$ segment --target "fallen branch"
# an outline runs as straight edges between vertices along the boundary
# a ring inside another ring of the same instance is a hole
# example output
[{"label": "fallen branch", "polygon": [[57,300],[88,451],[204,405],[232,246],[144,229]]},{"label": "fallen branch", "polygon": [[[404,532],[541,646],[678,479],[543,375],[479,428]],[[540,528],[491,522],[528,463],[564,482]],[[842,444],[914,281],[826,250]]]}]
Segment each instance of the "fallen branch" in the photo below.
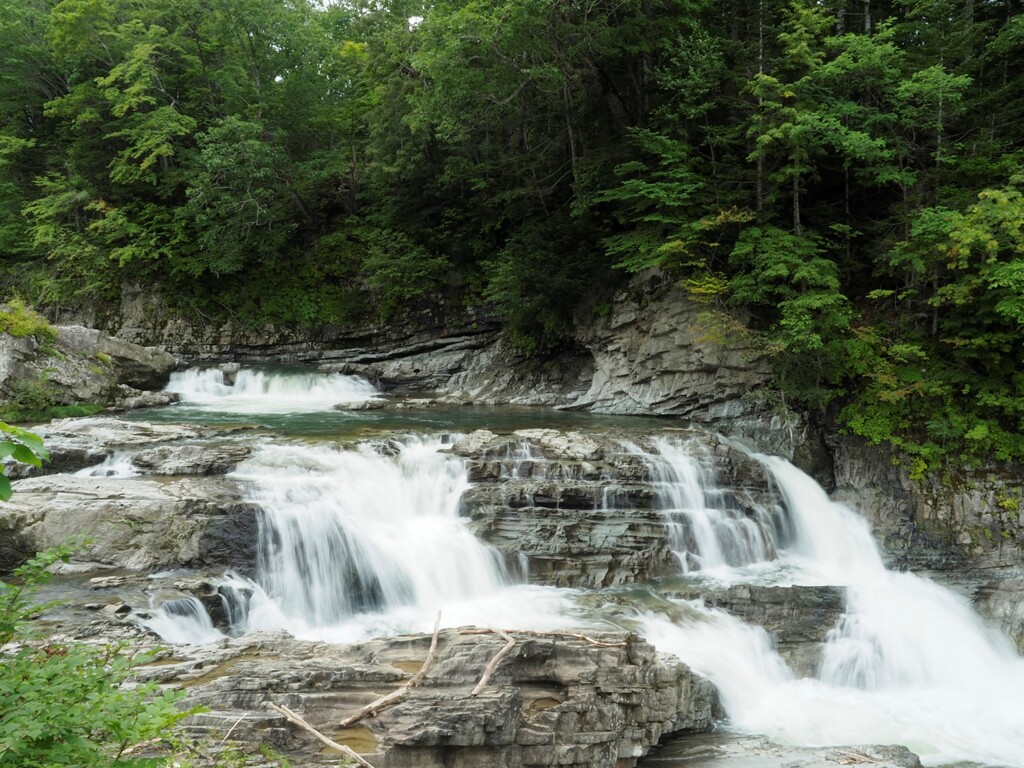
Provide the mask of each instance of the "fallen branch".
[{"label": "fallen branch", "polygon": [[839,749],[833,749],[835,753],[845,759],[839,762],[844,765],[869,763],[878,764],[882,764],[886,761],[878,759],[859,751],[850,751]]},{"label": "fallen branch", "polygon": [[327,746],[340,752],[351,759],[364,768],[374,768],[372,764],[367,761],[349,747],[338,743],[327,737],[312,726],[300,716],[286,707],[269,702],[268,706],[294,724],[305,730]]},{"label": "fallen branch", "polygon": [[341,721],[340,726],[345,727],[351,725],[368,716],[375,715],[381,710],[399,702],[408,696],[412,689],[421,682],[433,660],[437,645],[441,615],[439,611],[436,620],[431,643],[427,656],[420,670],[414,675],[400,688],[378,699]]},{"label": "fallen branch", "polygon": [[[514,632],[520,635],[527,635],[535,637],[546,637],[576,639],[586,642],[597,647],[626,647],[629,643],[625,641],[617,642],[606,642],[597,640],[581,633],[561,632],[549,632],[522,630],[513,630],[509,629],[502,632],[510,633]],[[472,628],[460,630],[460,634],[467,635],[478,635],[495,633],[500,631],[488,628]]]},{"label": "fallen branch", "polygon": [[492,658],[485,668],[479,681],[470,694],[470,696],[476,696],[486,685],[494,671],[502,659],[511,651],[515,644],[515,639],[503,630],[497,629],[490,629],[489,632],[497,634],[507,642]]}]

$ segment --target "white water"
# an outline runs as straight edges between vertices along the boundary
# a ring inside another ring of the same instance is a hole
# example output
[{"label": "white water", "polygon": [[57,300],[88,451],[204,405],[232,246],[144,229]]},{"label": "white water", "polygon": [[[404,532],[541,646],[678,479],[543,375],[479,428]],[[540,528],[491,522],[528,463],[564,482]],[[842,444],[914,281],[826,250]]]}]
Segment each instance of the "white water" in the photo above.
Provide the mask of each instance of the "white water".
[{"label": "white water", "polygon": [[186,644],[195,645],[208,643],[223,639],[224,635],[214,627],[212,622],[202,603],[195,596],[165,602],[150,612],[150,617],[139,622],[148,629],[156,633],[165,641],[172,644]]},{"label": "white water", "polygon": [[797,536],[781,557],[791,562],[800,582],[847,585],[847,613],[826,644],[822,668],[817,679],[796,679],[774,651],[766,633],[718,611],[702,611],[701,618],[673,624],[663,616],[647,615],[644,625],[648,638],[662,650],[673,652],[716,684],[733,725],[795,745],[818,746],[871,743],[903,744],[919,754],[928,765],[968,760],[998,766],[1024,766],[1024,663],[1006,639],[985,627],[962,598],[922,577],[886,571],[865,522],[846,507],[833,503],[814,481],[781,459],[764,458],[785,498]]},{"label": "white water", "polygon": [[501,555],[474,537],[459,514],[460,497],[468,486],[464,464],[446,454],[441,439],[412,439],[382,447],[383,453],[365,445],[351,451],[324,445],[285,444],[267,445],[233,474],[249,486],[248,498],[264,510],[260,531],[257,589],[247,616],[245,629],[286,628],[298,637],[346,642],[377,635],[429,628],[440,610],[446,627],[470,623],[543,629],[563,625],[569,592],[512,584]]},{"label": "white water", "polygon": [[[709,460],[695,455],[695,444],[679,444],[657,437],[653,442],[658,453],[644,456],[650,466],[653,484],[658,491],[670,538],[669,543],[685,574],[697,569],[703,573],[726,578],[731,577],[733,568],[767,561],[774,559],[777,543],[777,531],[782,530],[778,510],[758,510],[758,514],[750,516],[742,509],[729,503],[718,487]],[[635,452],[641,452],[634,446],[628,446]]]},{"label": "white water", "polygon": [[115,477],[132,477],[140,474],[131,461],[131,453],[119,451],[109,456],[99,464],[76,471],[74,476]]},{"label": "white water", "polygon": [[192,368],[172,373],[166,391],[178,394],[183,403],[207,410],[245,414],[304,413],[331,410],[335,404],[361,402],[379,397],[381,393],[366,379],[356,376],[307,372],[270,372],[248,369],[238,371],[233,385],[225,385],[223,373],[217,369]]}]

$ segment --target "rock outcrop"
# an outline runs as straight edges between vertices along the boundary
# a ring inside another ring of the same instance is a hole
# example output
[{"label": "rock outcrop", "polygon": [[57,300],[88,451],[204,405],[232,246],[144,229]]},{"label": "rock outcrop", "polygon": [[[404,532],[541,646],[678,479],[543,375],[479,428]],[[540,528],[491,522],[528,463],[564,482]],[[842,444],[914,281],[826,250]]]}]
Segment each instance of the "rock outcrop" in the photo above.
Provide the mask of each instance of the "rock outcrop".
[{"label": "rock outcrop", "polygon": [[498,664],[488,684],[475,697],[471,693],[483,671],[506,641],[495,635],[447,629],[440,633],[437,654],[423,682],[403,701],[349,727],[340,728],[340,720],[401,685],[424,663],[430,641],[429,635],[398,636],[345,646],[295,640],[282,633],[258,633],[198,649],[178,649],[189,658],[165,661],[143,673],[155,680],[187,686],[187,703],[209,709],[191,720],[190,733],[219,740],[226,734],[252,748],[267,742],[297,765],[311,766],[329,758],[312,738],[266,707],[270,701],[297,711],[323,733],[361,753],[378,768],[538,768],[557,765],[566,768],[630,768],[665,734],[705,730],[711,726],[716,697],[712,686],[672,657],[661,656],[641,638],[623,633],[599,633],[588,638],[514,631],[515,646]]},{"label": "rock outcrop", "polygon": [[1024,469],[1008,467],[959,467],[941,477],[926,473],[913,477],[905,459],[885,447],[868,445],[859,438],[837,435],[829,440],[834,455],[835,487],[833,497],[864,514],[885,551],[894,562],[905,567],[948,569],[989,569],[1019,566],[1024,559]]},{"label": "rock outcrop", "polygon": [[834,768],[841,765],[869,765],[875,768],[921,768],[919,757],[903,746],[866,745],[838,747],[802,748],[778,744],[762,737],[723,733],[709,733],[670,741],[652,752],[650,756],[640,763],[640,768]]},{"label": "rock outcrop", "polygon": [[769,633],[779,654],[796,674],[805,677],[812,677],[818,672],[823,647],[828,635],[845,611],[846,589],[841,587],[825,586],[774,586],[737,585],[719,590],[710,589],[706,587],[666,590],[666,596],[691,600],[700,598],[707,607],[722,609],[748,623],[762,627]]},{"label": "rock outcrop", "polygon": [[[100,331],[80,326],[59,326],[53,343],[44,343],[34,336],[15,337],[0,333],[0,399],[14,402],[30,393],[32,398],[58,405],[67,405],[84,403],[123,406],[156,405],[153,398],[144,397],[145,391],[162,389],[177,362],[174,356],[160,349],[142,346],[118,339]],[[169,402],[171,398],[164,396],[160,402]]]},{"label": "rock outcrop", "polygon": [[225,478],[154,479],[141,477],[113,478],[55,475],[18,480],[12,500],[0,506],[0,574],[8,571],[37,551],[86,536],[88,543],[83,555],[96,563],[115,565],[132,570],[149,570],[188,565],[215,565],[251,571],[255,561],[257,509],[243,500],[238,484]]}]

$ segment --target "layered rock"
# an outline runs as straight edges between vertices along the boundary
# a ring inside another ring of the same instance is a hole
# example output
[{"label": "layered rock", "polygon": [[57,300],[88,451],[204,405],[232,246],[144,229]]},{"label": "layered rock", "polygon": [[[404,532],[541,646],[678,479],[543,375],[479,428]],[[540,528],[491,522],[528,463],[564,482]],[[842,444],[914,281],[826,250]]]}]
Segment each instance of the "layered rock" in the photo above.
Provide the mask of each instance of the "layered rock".
[{"label": "layered rock", "polygon": [[817,673],[821,660],[823,647],[828,635],[845,611],[846,589],[841,587],[823,586],[774,586],[737,585],[715,591],[706,587],[692,587],[667,591],[667,596],[691,600],[700,598],[706,606],[724,610],[748,623],[762,627],[772,636],[776,650],[797,675],[811,678]]},{"label": "layered rock", "polygon": [[671,741],[655,750],[639,764],[641,768],[717,768],[724,766],[736,768],[835,768],[839,765],[868,765],[878,768],[922,768],[918,756],[901,746],[868,745],[815,748],[803,748],[777,744],[765,738],[724,733],[710,733]]},{"label": "layered rock", "polygon": [[[679,564],[671,549],[668,530],[652,480],[652,468],[638,451],[629,449],[625,436],[598,436],[552,430],[522,430],[502,437],[486,431],[472,433],[454,445],[453,452],[466,458],[472,486],[463,497],[462,508],[474,533],[506,555],[507,560],[533,583],[578,587],[603,587],[641,581],[678,572]],[[758,463],[712,436],[694,433],[687,436],[697,451],[702,449],[713,471],[729,489],[725,502],[753,517],[756,507],[775,500],[764,470]]]},{"label": "layered rock", "polygon": [[[0,399],[12,400],[22,396],[25,388],[33,388],[39,396],[59,405],[94,403],[109,405],[152,405],[155,401],[144,396],[144,391],[161,389],[166,383],[177,362],[174,356],[160,349],[142,346],[118,339],[100,331],[80,326],[60,326],[53,343],[43,343],[34,336],[18,337],[0,334]],[[161,401],[166,403],[170,398],[164,397]]]},{"label": "layered rock", "polygon": [[834,436],[830,441],[835,459],[835,499],[848,504],[866,516],[876,537],[893,560],[904,566],[944,569],[955,568],[999,568],[1019,565],[1024,559],[1024,469],[1018,467],[956,468],[941,476],[923,473],[914,477],[906,459],[883,447],[868,445],[861,439],[849,436]]},{"label": "layered rock", "polygon": [[228,473],[250,454],[252,449],[247,428],[221,429],[131,421],[110,417],[85,418],[57,420],[35,428],[34,432],[44,440],[50,458],[39,468],[23,464],[9,464],[6,468],[7,475],[14,479],[57,473],[72,473],[94,468],[93,475],[101,477],[111,474],[113,470],[102,466],[119,455],[133,473],[155,475],[215,475]]},{"label": "layered rock", "polygon": [[496,667],[488,684],[475,697],[471,693],[486,666],[506,642],[496,635],[445,630],[440,634],[437,654],[424,680],[405,700],[345,729],[339,721],[364,705],[400,687],[424,662],[431,638],[425,635],[385,638],[349,646],[297,641],[282,634],[258,633],[193,652],[178,664],[166,659],[148,672],[152,678],[184,685],[190,691],[186,703],[209,708],[191,720],[191,733],[219,739],[230,729],[232,738],[252,746],[269,742],[297,765],[319,765],[321,745],[265,707],[269,701],[289,707],[331,738],[358,751],[379,768],[492,768],[558,766],[569,768],[629,768],[665,734],[708,729],[716,701],[713,688],[677,660],[661,656],[643,640],[625,633],[600,633],[589,638],[514,632],[515,645]]}]

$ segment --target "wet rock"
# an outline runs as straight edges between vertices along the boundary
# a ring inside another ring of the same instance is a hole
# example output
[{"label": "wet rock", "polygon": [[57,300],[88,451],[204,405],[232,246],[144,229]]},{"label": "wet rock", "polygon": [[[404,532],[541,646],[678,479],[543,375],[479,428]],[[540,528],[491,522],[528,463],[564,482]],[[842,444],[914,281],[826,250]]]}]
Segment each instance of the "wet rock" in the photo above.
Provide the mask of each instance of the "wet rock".
[{"label": "wet rock", "polygon": [[1024,576],[1018,568],[1006,574],[1002,578],[988,581],[977,589],[973,599],[974,607],[985,618],[998,625],[1015,644],[1019,652],[1024,653]]},{"label": "wet rock", "polygon": [[[637,582],[678,572],[680,566],[670,547],[670,537],[652,467],[631,445],[653,451],[646,437],[634,434],[585,434],[538,428],[500,435],[484,430],[473,432],[456,442],[451,452],[466,459],[469,478],[475,484],[462,497],[462,512],[474,533],[506,555],[511,568],[534,583],[570,587],[605,587]],[[694,453],[727,491],[719,491],[714,502],[753,516],[761,505],[778,502],[763,466],[708,434],[673,431],[674,438],[688,443]]]},{"label": "wet rock", "polygon": [[116,409],[135,410],[146,408],[163,407],[179,401],[180,395],[176,393],[162,391],[156,392],[146,392],[132,388],[122,387],[122,395],[116,403]]},{"label": "wet rock", "polygon": [[236,378],[242,366],[236,362],[226,362],[218,365],[217,367],[222,373],[222,380],[224,385],[229,386],[234,386]]},{"label": "wet rock", "polygon": [[387,403],[382,399],[370,399],[362,401],[337,403],[333,406],[333,410],[342,411],[355,411],[376,410],[384,408]]},{"label": "wet rock", "polygon": [[131,464],[146,474],[165,475],[218,475],[230,472],[251,454],[251,446],[243,443],[210,441],[201,443],[161,446],[136,452],[131,455]]},{"label": "wet rock", "polygon": [[1019,566],[1024,560],[1024,468],[1012,465],[968,466],[950,467],[942,474],[913,475],[908,459],[883,446],[873,446],[854,436],[836,435],[829,440],[834,456],[836,487],[833,498],[848,504],[866,517],[889,559],[897,566],[916,569],[959,570],[996,569]]},{"label": "wet rock", "polygon": [[40,469],[23,465],[9,466],[9,474],[16,478],[45,474],[74,472],[99,464],[118,451],[131,452],[133,464],[142,471],[154,474],[215,474],[227,472],[248,455],[251,449],[240,442],[211,438],[245,432],[238,429],[221,429],[141,422],[106,416],[57,420],[33,429],[43,440],[50,454],[50,460]]},{"label": "wet rock", "polygon": [[722,609],[748,623],[763,627],[772,637],[779,654],[798,676],[813,677],[819,668],[823,646],[829,633],[836,625],[845,610],[846,589],[841,587],[823,586],[774,586],[736,585],[718,591],[702,585],[666,591],[666,596],[691,600],[701,598],[707,607]]},{"label": "wet rock", "polygon": [[224,478],[188,478],[173,480],[142,478],[105,478],[55,475],[17,481],[12,502],[0,504],[0,529],[5,546],[0,548],[0,572],[7,572],[33,553],[86,535],[90,541],[83,555],[99,563],[114,564],[133,570],[155,569],[183,565],[219,565],[250,570],[255,559],[256,509],[243,501],[238,484]]}]

